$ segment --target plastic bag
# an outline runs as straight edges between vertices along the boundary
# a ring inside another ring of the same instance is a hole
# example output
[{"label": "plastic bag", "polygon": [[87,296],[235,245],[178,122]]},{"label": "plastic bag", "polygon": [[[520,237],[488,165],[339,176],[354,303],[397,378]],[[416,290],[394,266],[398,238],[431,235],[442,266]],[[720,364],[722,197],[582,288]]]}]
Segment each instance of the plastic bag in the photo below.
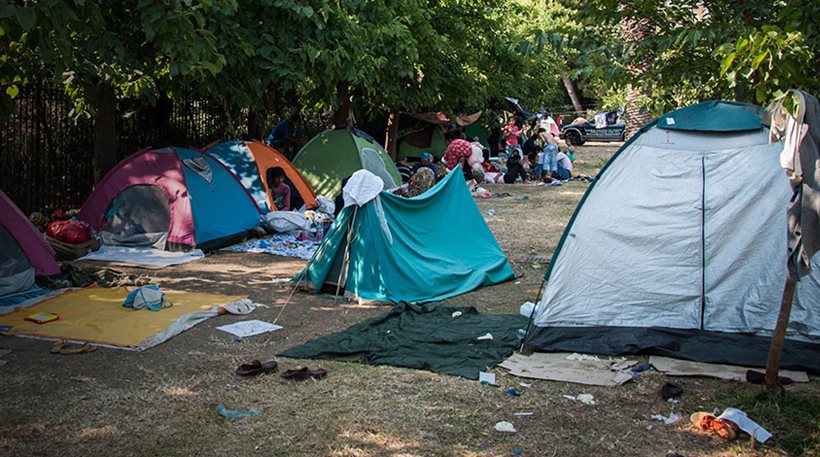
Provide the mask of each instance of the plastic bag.
[{"label": "plastic bag", "polygon": [[88,241],[91,237],[91,229],[85,222],[69,220],[51,222],[48,227],[46,232],[49,237],[71,244],[79,244]]}]

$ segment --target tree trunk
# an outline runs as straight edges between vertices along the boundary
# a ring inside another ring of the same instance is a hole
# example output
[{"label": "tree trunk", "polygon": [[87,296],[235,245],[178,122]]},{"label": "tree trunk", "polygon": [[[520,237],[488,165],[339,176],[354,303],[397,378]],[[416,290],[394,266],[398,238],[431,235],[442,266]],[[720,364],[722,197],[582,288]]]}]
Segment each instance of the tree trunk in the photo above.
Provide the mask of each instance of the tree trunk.
[{"label": "tree trunk", "polygon": [[[631,76],[633,81],[640,81],[642,76],[650,67],[652,63],[653,55],[635,55],[633,51],[627,52],[634,46],[655,34],[655,25],[651,19],[642,16],[626,1],[620,3],[619,8],[621,12],[621,38],[623,42],[627,60],[626,67]],[[627,85],[627,99],[625,109],[625,139],[628,139],[652,119],[652,115],[648,108],[652,97],[652,87],[646,83],[636,86],[631,83]]]},{"label": "tree trunk", "polygon": [[349,120],[351,107],[352,103],[350,90],[347,85],[340,83],[337,87],[338,107],[335,113],[334,112],[333,122],[336,128],[347,126]]},{"label": "tree trunk", "polygon": [[778,379],[778,373],[786,332],[788,326],[792,304],[796,288],[796,280],[788,272],[781,303],[781,306],[776,326],[773,335],[767,362],[765,378],[765,382],[767,390],[777,390],[780,386]]},{"label": "tree trunk", "polygon": [[247,132],[248,138],[258,140],[263,140],[264,133],[264,127],[261,122],[262,120],[260,115],[258,111],[253,108],[249,108],[248,115],[247,128]]},{"label": "tree trunk", "polygon": [[92,164],[95,182],[99,182],[104,175],[117,163],[116,105],[116,99],[114,87],[103,82],[96,84],[95,93],[96,112],[94,126],[94,154]]},{"label": "tree trunk", "polygon": [[561,71],[561,77],[564,85],[566,89],[567,93],[571,100],[577,116],[583,116],[584,114],[582,105],[576,91],[574,84],[571,79],[567,71]]},{"label": "tree trunk", "polygon": [[394,106],[388,115],[385,143],[386,150],[393,161],[395,162],[397,157],[398,128],[399,124],[400,110]]}]

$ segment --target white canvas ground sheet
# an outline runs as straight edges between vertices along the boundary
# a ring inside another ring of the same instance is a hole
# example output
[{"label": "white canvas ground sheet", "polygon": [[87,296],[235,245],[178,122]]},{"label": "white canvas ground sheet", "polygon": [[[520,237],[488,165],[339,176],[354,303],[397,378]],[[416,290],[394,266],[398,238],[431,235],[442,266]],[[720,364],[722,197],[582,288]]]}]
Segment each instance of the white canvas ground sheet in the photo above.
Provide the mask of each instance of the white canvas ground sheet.
[{"label": "white canvas ground sheet", "polygon": [[204,253],[198,249],[194,249],[188,252],[174,252],[148,248],[127,247],[107,246],[103,245],[99,250],[90,253],[77,260],[88,260],[108,262],[157,268],[161,268],[173,265],[177,265],[204,258]]},{"label": "white canvas ground sheet", "polygon": [[[537,326],[593,326],[662,327],[697,329],[701,326],[701,290],[705,281],[707,304],[703,318],[705,330],[768,334],[776,319],[785,278],[786,204],[791,194],[786,176],[778,165],[779,144],[769,145],[764,131],[739,135],[696,134],[653,129],[639,137],[612,162],[585,200],[563,244],[542,299],[543,306],[534,321]],[[820,303],[820,268],[800,283],[789,337],[807,340],[820,340],[817,312],[810,308]],[[704,190],[706,210],[702,212],[702,197]]]}]

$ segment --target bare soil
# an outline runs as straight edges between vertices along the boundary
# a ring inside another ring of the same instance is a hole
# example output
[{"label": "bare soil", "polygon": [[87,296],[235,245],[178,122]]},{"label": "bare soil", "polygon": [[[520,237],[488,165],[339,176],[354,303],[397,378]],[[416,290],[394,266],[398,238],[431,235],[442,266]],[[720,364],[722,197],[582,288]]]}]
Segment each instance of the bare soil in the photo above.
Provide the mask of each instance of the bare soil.
[{"label": "bare soil", "polygon": [[[693,429],[686,419],[691,412],[731,406],[740,398],[753,398],[760,388],[740,383],[696,378],[672,379],[686,390],[678,404],[664,403],[657,391],[668,377],[649,371],[620,387],[607,388],[517,379],[496,368],[502,388],[485,387],[474,381],[422,371],[343,362],[279,359],[280,371],[305,366],[327,368],[327,379],[299,383],[282,381],[276,374],[247,379],[234,376],[235,367],[252,359],[268,360],[281,351],[318,336],[339,331],[387,310],[385,306],[362,306],[297,291],[279,319],[283,330],[238,341],[213,327],[247,318],[220,315],[159,346],[141,353],[103,348],[92,353],[67,356],[49,354],[50,342],[8,337],[0,340],[0,347],[12,350],[0,370],[0,456],[250,456],[254,455],[407,456],[664,456],[669,449],[686,456],[781,456],[782,439],[773,446],[753,446],[747,441],[728,442]],[[560,187],[543,188],[526,185],[487,185],[492,193],[510,192],[510,197],[479,200],[478,205],[519,276],[517,280],[471,292],[450,301],[491,313],[516,313],[521,302],[535,299],[549,258],[588,183],[572,182]],[[129,269],[150,275],[163,288],[246,295],[255,302],[270,305],[251,314],[251,318],[272,321],[280,312],[291,290],[283,283],[302,268],[306,262],[261,254],[217,254],[193,263],[158,271]],[[618,145],[591,145],[578,148],[578,172],[594,176]],[[779,438],[796,427],[817,444],[820,429],[815,415],[780,424],[764,423]],[[814,378],[810,384],[788,386],[787,396],[816,403],[820,387]],[[258,408],[261,416],[227,421],[214,411],[220,402],[230,409]],[[653,414],[667,415],[673,411],[685,418],[670,427],[649,418]],[[564,399],[563,395],[592,394],[598,404],[588,405]],[[502,419],[514,423],[518,433],[497,433],[492,426]],[[507,387],[518,387],[524,394],[515,398],[504,393]],[[810,445],[803,448],[806,455],[818,455]],[[515,412],[532,412],[532,416],[514,416]],[[519,387],[521,381],[532,384],[530,388]]]}]

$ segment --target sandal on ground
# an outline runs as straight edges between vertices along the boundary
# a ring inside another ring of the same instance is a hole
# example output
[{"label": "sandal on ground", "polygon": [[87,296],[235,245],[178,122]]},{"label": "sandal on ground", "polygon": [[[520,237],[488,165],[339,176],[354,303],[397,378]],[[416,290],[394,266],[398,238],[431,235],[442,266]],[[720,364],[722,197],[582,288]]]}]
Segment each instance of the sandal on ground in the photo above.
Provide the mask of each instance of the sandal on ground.
[{"label": "sandal on ground", "polygon": [[699,429],[703,431],[710,431],[727,440],[732,440],[736,438],[735,428],[730,422],[719,419],[713,414],[705,412],[695,412],[690,417],[690,421]]},{"label": "sandal on ground", "polygon": [[271,361],[263,363],[258,360],[254,360],[247,364],[243,364],[236,368],[236,374],[240,376],[249,376],[273,372],[277,370],[279,364],[275,361]]},{"label": "sandal on ground", "polygon": [[323,369],[311,370],[310,371],[308,367],[304,367],[299,369],[290,369],[280,375],[282,378],[288,380],[305,380],[310,378],[317,379],[322,379],[327,375],[327,371]]},{"label": "sandal on ground", "polygon": [[87,344],[83,344],[78,346],[70,346],[68,342],[60,341],[54,344],[50,350],[50,352],[56,354],[69,355],[92,352],[97,350],[97,346]]}]

